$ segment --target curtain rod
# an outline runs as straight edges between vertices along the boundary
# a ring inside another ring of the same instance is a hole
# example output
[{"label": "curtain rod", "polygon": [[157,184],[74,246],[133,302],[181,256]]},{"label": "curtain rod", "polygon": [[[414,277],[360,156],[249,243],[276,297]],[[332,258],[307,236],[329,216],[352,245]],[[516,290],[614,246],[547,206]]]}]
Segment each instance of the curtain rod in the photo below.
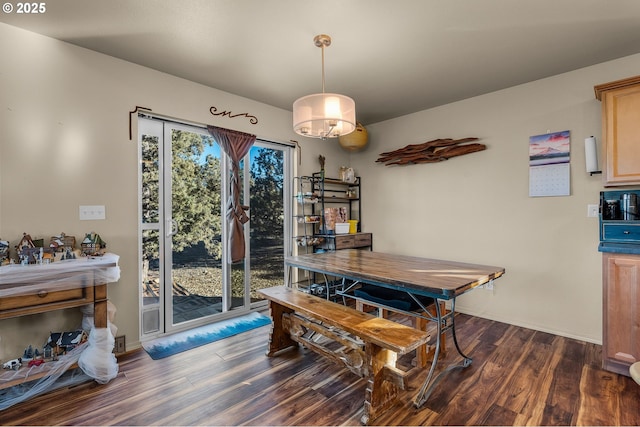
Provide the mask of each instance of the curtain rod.
[{"label": "curtain rod", "polygon": [[[198,123],[186,121],[181,121],[157,114],[150,111],[143,111],[138,113],[138,117],[141,117],[149,119],[172,123],[191,126],[208,132],[207,129],[207,125],[205,125]],[[296,144],[292,142],[290,143],[275,141],[257,137],[257,141],[262,141],[286,147],[295,147]]]}]

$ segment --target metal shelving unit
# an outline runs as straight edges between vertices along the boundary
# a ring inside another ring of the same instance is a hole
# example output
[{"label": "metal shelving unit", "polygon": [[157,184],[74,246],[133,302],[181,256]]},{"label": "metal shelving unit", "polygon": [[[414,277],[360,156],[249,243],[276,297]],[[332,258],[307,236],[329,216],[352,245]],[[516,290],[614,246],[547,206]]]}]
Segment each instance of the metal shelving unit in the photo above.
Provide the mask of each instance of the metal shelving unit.
[{"label": "metal shelving unit", "polygon": [[[355,177],[352,183],[333,178],[326,178],[323,172],[318,172],[308,176],[300,176],[293,179],[294,196],[295,200],[291,235],[294,240],[292,251],[293,255],[335,250],[338,249],[336,242],[345,237],[356,237],[352,235],[336,235],[334,230],[325,216],[325,209],[329,207],[344,207],[346,216],[350,219],[358,219],[357,232],[361,231],[360,177]],[[293,277],[292,283],[300,289],[313,294],[328,298],[336,298],[336,290],[341,289],[342,281],[314,274],[298,272]]]}]

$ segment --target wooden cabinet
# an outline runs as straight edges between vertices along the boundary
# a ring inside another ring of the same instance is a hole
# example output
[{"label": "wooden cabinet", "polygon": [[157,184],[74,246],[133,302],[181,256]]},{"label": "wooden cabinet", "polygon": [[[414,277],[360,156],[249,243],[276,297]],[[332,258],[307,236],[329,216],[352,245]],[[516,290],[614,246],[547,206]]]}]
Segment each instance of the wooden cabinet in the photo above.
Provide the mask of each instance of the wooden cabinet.
[{"label": "wooden cabinet", "polygon": [[612,253],[603,253],[603,357],[603,368],[610,371],[629,376],[629,366],[635,362],[640,361],[640,255]]},{"label": "wooden cabinet", "polygon": [[355,234],[337,235],[334,237],[335,241],[335,250],[348,249],[370,247],[372,246],[372,233],[357,233]]},{"label": "wooden cabinet", "polygon": [[605,186],[635,185],[640,184],[640,76],[629,78],[599,85],[594,87],[596,98],[602,101],[603,157],[603,178]]}]

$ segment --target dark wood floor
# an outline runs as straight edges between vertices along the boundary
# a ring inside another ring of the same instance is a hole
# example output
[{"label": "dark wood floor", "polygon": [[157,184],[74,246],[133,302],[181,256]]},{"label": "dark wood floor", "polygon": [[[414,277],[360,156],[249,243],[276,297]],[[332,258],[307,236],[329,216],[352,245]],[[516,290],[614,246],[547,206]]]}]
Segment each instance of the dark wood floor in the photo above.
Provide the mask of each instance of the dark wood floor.
[{"label": "dark wood floor", "polygon": [[[270,327],[265,327],[158,361],[153,360],[141,349],[119,358],[120,371],[117,377],[106,385],[87,383],[49,393],[0,412],[0,423],[7,425],[359,425],[366,383],[348,371],[304,349],[295,350],[274,358],[264,356]],[[421,409],[415,409],[410,402],[426,373],[410,381],[411,390],[402,393],[402,401],[376,421],[381,425],[640,425],[640,386],[629,378],[604,371],[600,368],[600,346],[464,315],[457,315],[460,345],[475,360],[469,368],[451,372]],[[449,351],[445,361],[454,360],[455,351]]]}]

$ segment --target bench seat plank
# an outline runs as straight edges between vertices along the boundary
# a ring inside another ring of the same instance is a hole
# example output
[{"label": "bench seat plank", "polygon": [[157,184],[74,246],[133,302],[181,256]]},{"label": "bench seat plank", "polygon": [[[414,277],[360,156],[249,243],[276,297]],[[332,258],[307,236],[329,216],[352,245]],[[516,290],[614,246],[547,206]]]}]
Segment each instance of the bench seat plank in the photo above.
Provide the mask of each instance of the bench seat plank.
[{"label": "bench seat plank", "polygon": [[402,355],[415,349],[429,340],[429,336],[426,332],[360,311],[284,286],[278,286],[258,291],[266,298],[293,310],[342,329],[359,337],[364,341],[373,343]]}]

